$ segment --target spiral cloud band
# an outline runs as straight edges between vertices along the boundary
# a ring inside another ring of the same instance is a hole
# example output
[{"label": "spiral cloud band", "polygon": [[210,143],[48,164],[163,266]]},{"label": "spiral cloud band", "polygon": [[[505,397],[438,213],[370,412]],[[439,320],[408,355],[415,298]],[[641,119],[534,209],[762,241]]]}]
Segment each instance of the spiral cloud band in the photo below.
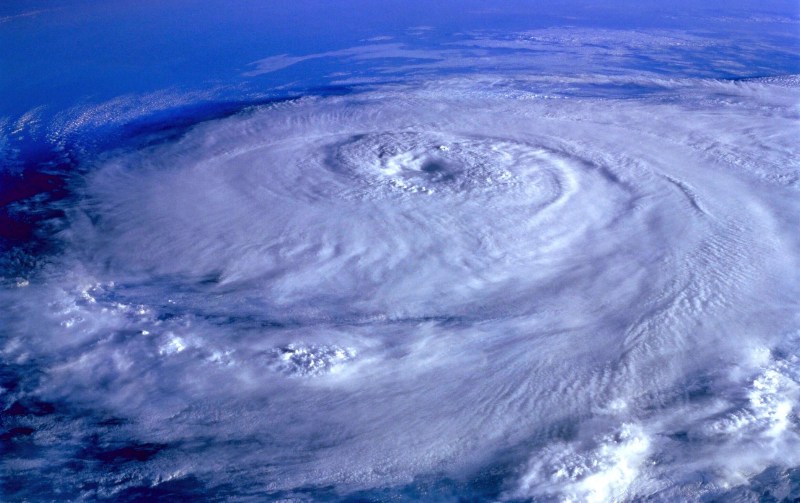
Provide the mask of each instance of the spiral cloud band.
[{"label": "spiral cloud band", "polygon": [[[797,143],[798,85],[794,78],[735,81],[610,77],[599,87],[597,78],[513,79],[475,76],[389,86],[343,96],[309,97],[262,106],[195,126],[178,140],[109,155],[74,184],[79,204],[67,209],[58,260],[44,271],[48,281],[25,283],[3,294],[13,307],[4,354],[18,365],[47,369],[35,386],[41,403],[71,404],[60,416],[40,415],[51,437],[49,478],[105,496],[128,487],[192,480],[204,489],[301,500],[311,490],[357,495],[381,487],[381,497],[444,499],[466,493],[477,499],[607,501],[651,497],[663,500],[755,494],[767,486],[778,496],[797,489],[799,457],[800,252]],[[118,460],[120,469],[99,478],[68,463],[77,456],[95,463]],[[638,86],[648,91],[620,98],[613,89]],[[89,456],[86,445],[99,436],[107,440]],[[20,465],[13,468],[33,480],[36,467]]]}]

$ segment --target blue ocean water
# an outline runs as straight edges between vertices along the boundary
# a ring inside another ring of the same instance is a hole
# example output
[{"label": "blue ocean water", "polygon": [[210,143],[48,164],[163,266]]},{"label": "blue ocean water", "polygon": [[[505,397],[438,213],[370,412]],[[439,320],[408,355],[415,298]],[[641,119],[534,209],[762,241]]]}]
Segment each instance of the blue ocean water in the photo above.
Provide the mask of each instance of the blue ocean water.
[{"label": "blue ocean water", "polygon": [[800,496],[798,410],[797,236],[797,76],[800,72],[800,9],[796,2],[435,2],[224,2],[209,0],[159,2],[13,1],[0,4],[0,320],[1,498],[5,501],[643,501],[789,501]]}]

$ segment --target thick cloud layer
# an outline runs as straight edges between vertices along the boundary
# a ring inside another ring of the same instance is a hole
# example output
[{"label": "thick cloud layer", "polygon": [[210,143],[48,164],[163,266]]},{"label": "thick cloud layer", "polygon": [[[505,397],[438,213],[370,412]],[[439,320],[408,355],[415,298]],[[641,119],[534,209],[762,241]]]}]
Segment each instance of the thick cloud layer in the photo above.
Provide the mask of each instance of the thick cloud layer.
[{"label": "thick cloud layer", "polygon": [[[796,80],[782,79],[743,82],[615,79],[502,81],[475,77],[393,87],[342,97],[306,98],[259,108],[197,126],[178,141],[113,155],[74,183],[80,204],[68,207],[60,257],[30,282],[25,277],[1,294],[12,309],[3,316],[12,334],[2,352],[17,368],[38,368],[37,378],[17,390],[21,417],[37,417],[33,444],[51,459],[46,467],[15,460],[10,468],[33,482],[39,472],[69,494],[107,496],[134,486],[277,497],[303,497],[308,491],[441,498],[456,494],[501,499],[604,501],[651,496],[667,500],[769,490],[778,495],[796,490],[800,431],[798,427],[800,259]],[[636,97],[617,98],[613,89],[632,86],[651,90]]]}]

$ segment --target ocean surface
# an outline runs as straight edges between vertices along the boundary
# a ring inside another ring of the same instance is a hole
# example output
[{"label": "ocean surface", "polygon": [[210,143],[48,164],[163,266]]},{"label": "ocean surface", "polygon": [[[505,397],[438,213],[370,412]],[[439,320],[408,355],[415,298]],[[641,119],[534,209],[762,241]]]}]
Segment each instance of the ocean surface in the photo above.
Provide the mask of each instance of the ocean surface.
[{"label": "ocean surface", "polygon": [[0,501],[571,502],[788,502],[800,500],[800,8],[796,2],[558,2],[488,1],[100,2],[70,1],[7,1],[0,5]]}]

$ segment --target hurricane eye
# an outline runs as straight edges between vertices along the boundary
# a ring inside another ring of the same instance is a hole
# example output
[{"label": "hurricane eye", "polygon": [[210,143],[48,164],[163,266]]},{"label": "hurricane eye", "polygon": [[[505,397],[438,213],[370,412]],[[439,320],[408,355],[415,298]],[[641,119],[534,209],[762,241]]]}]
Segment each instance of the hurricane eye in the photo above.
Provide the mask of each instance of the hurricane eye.
[{"label": "hurricane eye", "polygon": [[444,164],[438,161],[429,161],[422,164],[420,169],[424,172],[432,175],[437,174],[446,174],[448,170]]}]

